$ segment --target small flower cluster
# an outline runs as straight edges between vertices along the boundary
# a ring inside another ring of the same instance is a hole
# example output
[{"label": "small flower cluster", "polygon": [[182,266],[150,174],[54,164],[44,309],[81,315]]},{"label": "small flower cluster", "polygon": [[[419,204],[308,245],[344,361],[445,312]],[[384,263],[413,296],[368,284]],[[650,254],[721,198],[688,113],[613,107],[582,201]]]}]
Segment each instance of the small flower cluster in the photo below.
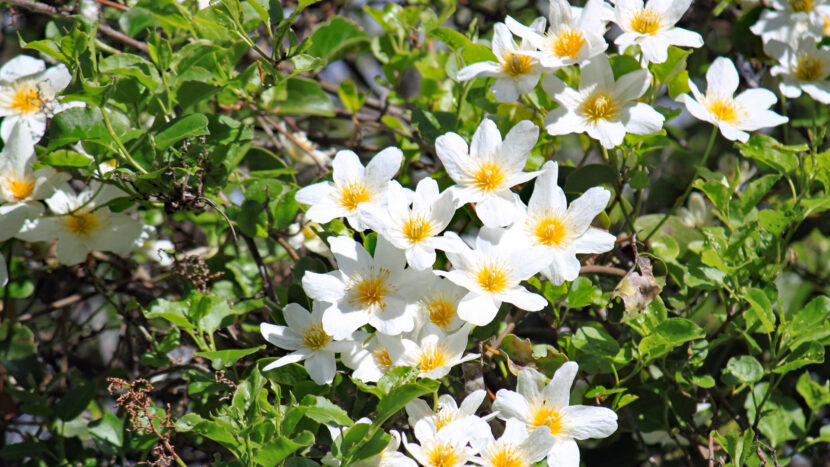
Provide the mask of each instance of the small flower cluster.
[{"label": "small flower cluster", "polygon": [[[617,414],[608,408],[579,405],[570,405],[570,390],[578,369],[576,362],[566,362],[548,383],[542,374],[530,367],[519,371],[516,391],[502,389],[498,391],[490,414],[480,418],[476,413],[487,395],[485,390],[477,390],[469,394],[460,405],[449,395],[439,396],[435,411],[423,400],[417,399],[407,404],[408,422],[414,433],[415,442],[408,442],[405,436],[393,430],[390,442],[379,455],[358,464],[362,466],[411,467],[418,465],[433,467],[465,466],[471,463],[491,467],[525,467],[546,459],[549,466],[579,466],[580,457],[576,440],[608,437],[617,430]],[[498,440],[494,436],[488,422],[497,417],[505,422],[505,428]],[[340,427],[330,427],[333,440],[342,434]],[[413,458],[407,457],[398,451],[402,443]],[[323,462],[328,465],[340,465],[329,456]],[[367,418],[356,423],[371,423]]]},{"label": "small flower cluster", "polygon": [[[0,70],[0,117],[4,117],[0,126],[0,135],[5,143],[0,156],[0,241],[16,238],[30,242],[58,240],[57,258],[60,263],[70,265],[84,261],[89,250],[108,251],[123,254],[139,249],[156,250],[167,245],[154,242],[155,230],[150,226],[143,226],[129,215],[110,211],[106,204],[127,194],[114,186],[94,181],[78,194],[69,184],[71,176],[48,167],[35,169],[36,158],[35,145],[44,135],[48,119],[67,108],[83,106],[82,101],[61,102],[57,95],[71,83],[72,76],[63,64],[46,69],[44,61],[22,55],[7,62]],[[5,285],[8,278],[4,256],[0,255],[0,286]],[[157,253],[149,253],[148,257],[164,261]],[[44,203],[51,214],[45,214]]]},{"label": "small flower cluster", "polygon": [[[479,77],[497,78],[492,87],[495,99],[501,102],[512,102],[533,91],[543,74],[551,73],[542,80],[543,90],[560,105],[545,116],[545,128],[551,136],[585,132],[608,150],[620,145],[627,133],[645,135],[660,131],[666,118],[645,101],[655,83],[647,68],[649,63],[666,63],[669,46],[699,47],[704,44],[700,34],[675,26],[693,1],[633,0],[617,0],[612,8],[602,0],[589,0],[583,8],[573,7],[565,0],[551,0],[547,32],[544,32],[545,19],[539,17],[528,28],[509,16],[495,26],[492,47],[498,62],[483,62],[469,65],[458,72],[458,79],[464,81]],[[747,132],[787,123],[788,119],[768,110],[776,101],[775,95],[766,89],[750,89],[734,97],[739,83],[738,74],[731,60],[722,57],[715,60],[707,74],[708,89],[703,95],[690,79],[691,96],[682,93],[678,98],[693,116],[716,125],[727,139],[745,141],[750,137]],[[830,72],[825,52],[816,49],[814,41],[793,43],[794,49],[775,45],[767,51],[780,60],[783,68],[772,73],[784,75],[782,91],[785,95],[799,95],[801,89],[813,96],[821,93],[825,86],[822,82]],[[623,32],[613,40],[622,55],[635,46],[642,67],[615,78],[606,50],[608,46],[604,38],[609,22],[615,23]],[[578,65],[580,69],[579,88],[570,87],[554,73],[565,67]],[[758,21],[762,28],[773,28],[780,33],[782,28],[800,21],[800,15],[781,14],[782,19]],[[514,35],[523,39],[521,45],[515,44]],[[821,2],[789,2],[814,5]],[[776,5],[790,5],[786,2],[772,2]],[[800,29],[792,25],[788,31]]]}]

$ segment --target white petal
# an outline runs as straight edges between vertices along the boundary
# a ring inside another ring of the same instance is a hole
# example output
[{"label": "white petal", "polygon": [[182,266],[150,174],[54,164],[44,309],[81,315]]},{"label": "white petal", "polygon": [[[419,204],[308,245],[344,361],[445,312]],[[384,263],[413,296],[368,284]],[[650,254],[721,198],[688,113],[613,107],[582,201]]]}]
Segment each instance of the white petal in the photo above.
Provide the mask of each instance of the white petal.
[{"label": "white petal", "polygon": [[365,171],[365,175],[368,180],[378,186],[385,186],[388,181],[392,179],[400,168],[403,160],[403,153],[399,148],[393,147],[388,147],[380,152],[371,159],[367,165]]},{"label": "white petal", "polygon": [[500,65],[496,62],[489,61],[485,62],[480,62],[471,64],[458,71],[457,78],[460,81],[465,81],[479,77],[498,77],[502,74]]},{"label": "white petal", "polygon": [[300,332],[309,326],[313,320],[310,312],[300,305],[296,303],[288,303],[283,310],[283,316],[289,328],[297,332]]},{"label": "white petal", "polygon": [[260,328],[260,332],[265,339],[271,343],[282,349],[295,350],[299,349],[302,340],[300,336],[285,326],[280,326],[267,323],[261,323]]},{"label": "white petal", "polygon": [[345,285],[336,271],[322,274],[310,271],[306,271],[302,279],[303,288],[307,295],[315,300],[318,300],[330,303],[334,303],[341,299],[345,293]]},{"label": "white petal", "polygon": [[616,241],[616,237],[610,233],[594,228],[590,228],[574,241],[573,247],[576,253],[585,254],[597,254],[606,252],[612,250]]},{"label": "white petal", "polygon": [[531,311],[539,311],[549,304],[543,296],[530,292],[523,287],[516,287],[500,295],[500,298],[505,301],[514,305],[520,309]]},{"label": "white petal", "polygon": [[548,454],[547,461],[549,467],[579,467],[580,463],[580,455],[577,443],[572,439],[563,439],[557,438],[556,441]]},{"label": "white petal", "polygon": [[494,97],[497,102],[506,103],[514,102],[519,98],[520,94],[516,81],[512,78],[501,77],[493,83],[492,88]]},{"label": "white petal", "polygon": [[539,132],[539,128],[532,122],[528,120],[524,120],[512,127],[505,137],[501,152],[504,157],[508,159],[511,166],[514,170],[519,171],[523,170],[530,153],[538,140]]},{"label": "white petal", "polygon": [[332,161],[333,175],[334,184],[340,185],[362,179],[364,175],[365,170],[358,156],[353,151],[347,150],[342,150],[337,152]]},{"label": "white petal", "polygon": [[300,351],[296,351],[282,357],[273,362],[270,363],[263,368],[263,371],[267,371],[276,368],[292,363],[296,363],[305,359],[309,356],[307,353]]},{"label": "white petal", "polygon": [[642,96],[648,88],[650,84],[650,75],[648,71],[644,69],[640,69],[622,75],[616,83],[615,89],[615,93],[618,99],[622,101],[626,101],[636,99]]},{"label": "white petal", "polygon": [[720,93],[726,96],[732,96],[738,88],[739,82],[739,77],[736,69],[733,63],[730,59],[723,57],[717,57],[707,71],[706,75],[707,83],[707,92],[711,92]]},{"label": "white petal", "polygon": [[602,187],[592,187],[581,196],[572,202],[568,209],[568,213],[573,220],[575,229],[578,233],[582,233],[588,228],[595,217],[605,209],[610,199],[611,193],[606,189]]},{"label": "white petal", "polygon": [[621,144],[624,138],[626,131],[625,127],[622,122],[618,121],[598,120],[594,127],[588,127],[587,131],[590,136],[598,140],[604,147],[609,149]]},{"label": "white petal", "polygon": [[436,138],[436,153],[446,170],[451,179],[457,183],[463,179],[469,165],[469,152],[467,144],[458,134],[450,132]]},{"label": "white petal", "polygon": [[663,33],[669,43],[676,46],[685,47],[693,47],[695,48],[700,47],[704,44],[702,36],[698,33],[681,28],[673,28]]},{"label": "white petal", "polygon": [[464,320],[475,325],[482,326],[489,324],[494,319],[497,314],[500,303],[494,300],[492,296],[488,294],[482,294],[471,292],[464,296],[459,303],[457,311],[459,317]]},{"label": "white petal", "polygon": [[505,389],[500,389],[496,395],[496,399],[492,406],[492,412],[498,412],[498,418],[505,420],[515,418],[527,423],[530,410],[527,399],[523,395],[516,392]]},{"label": "white petal", "polygon": [[609,436],[617,430],[617,415],[613,410],[603,407],[595,407],[580,405],[569,406],[564,408],[564,415],[569,422],[568,433],[576,439],[580,440],[590,438],[604,438]]},{"label": "white petal", "polygon": [[502,141],[501,135],[495,123],[489,119],[484,119],[479,126],[473,136],[470,148],[470,154],[476,157],[485,156],[499,151]]},{"label": "white petal", "polygon": [[661,129],[666,118],[649,105],[644,103],[637,103],[626,110],[621,119],[627,131],[634,134],[643,135],[655,133]]},{"label": "white petal", "polygon": [[11,82],[21,77],[36,74],[45,70],[45,65],[44,61],[35,58],[27,55],[20,55],[5,63],[0,70],[0,80]]},{"label": "white petal", "polygon": [[313,381],[320,385],[325,385],[329,384],[333,381],[336,371],[336,362],[333,354],[326,352],[314,352],[305,362],[305,367]]},{"label": "white petal", "polygon": [[557,406],[565,407],[569,404],[571,388],[578,370],[578,363],[571,361],[564,363],[555,373],[550,382],[546,385],[542,391],[544,398]]},{"label": "white petal", "polygon": [[512,192],[507,191],[490,197],[476,204],[476,214],[485,226],[500,227],[510,225],[514,220],[518,211],[517,208],[517,201]]}]

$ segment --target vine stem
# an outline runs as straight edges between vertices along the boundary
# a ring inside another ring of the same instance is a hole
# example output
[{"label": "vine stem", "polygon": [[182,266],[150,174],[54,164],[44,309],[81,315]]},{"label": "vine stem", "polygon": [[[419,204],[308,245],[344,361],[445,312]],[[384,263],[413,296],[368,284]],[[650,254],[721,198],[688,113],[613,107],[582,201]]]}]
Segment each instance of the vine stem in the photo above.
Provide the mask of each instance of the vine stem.
[{"label": "vine stem", "polygon": [[[677,200],[668,213],[667,212],[658,223],[642,241],[646,244],[650,239],[676,211],[681,206],[685,205],[687,199],[691,193],[694,186],[694,179],[689,184],[681,197],[677,199]],[[718,126],[713,126],[711,134],[705,151],[703,157],[700,162],[701,167],[705,165],[709,157],[714,145],[718,130]],[[695,178],[696,180],[697,169],[695,172]]]}]

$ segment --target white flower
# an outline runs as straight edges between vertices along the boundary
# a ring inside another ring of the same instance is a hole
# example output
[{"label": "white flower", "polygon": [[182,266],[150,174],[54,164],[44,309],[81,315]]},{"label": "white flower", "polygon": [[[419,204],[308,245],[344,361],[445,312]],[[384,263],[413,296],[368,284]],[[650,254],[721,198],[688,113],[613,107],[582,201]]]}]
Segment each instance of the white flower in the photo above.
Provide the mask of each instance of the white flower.
[{"label": "white flower", "polygon": [[704,39],[697,33],[681,28],[674,27],[689,7],[693,0],[649,0],[645,6],[643,0],[617,0],[615,4],[615,21],[624,32],[614,40],[622,55],[628,46],[636,44],[640,46],[644,63],[664,63],[668,57],[667,53],[669,45],[674,45],[684,47],[701,47]]},{"label": "white flower", "polygon": [[329,384],[333,381],[336,371],[335,353],[349,350],[351,343],[346,341],[335,341],[322,327],[322,307],[320,303],[315,301],[312,305],[312,313],[296,303],[290,303],[283,308],[283,316],[288,326],[280,326],[262,322],[259,329],[264,338],[277,347],[294,351],[263,367],[263,371],[302,361],[312,380],[319,385]]},{"label": "white flower", "polygon": [[302,279],[303,288],[310,297],[329,303],[323,315],[324,330],[338,339],[344,338],[365,324],[369,324],[383,334],[396,335],[414,330],[417,304],[409,297],[417,290],[430,282],[432,273],[405,268],[404,252],[397,249],[382,237],[378,237],[374,258],[370,255],[364,247],[349,237],[331,237],[329,241],[339,269],[323,274],[307,271]]},{"label": "white flower", "polygon": [[687,203],[687,207],[682,207],[678,210],[677,214],[682,224],[691,227],[704,227],[712,224],[714,217],[713,207],[707,204],[703,196],[698,192],[693,192],[689,197]]},{"label": "white flower", "polygon": [[799,38],[794,49],[786,43],[772,40],[764,44],[765,51],[780,63],[772,67],[771,74],[782,78],[779,88],[782,94],[789,98],[797,98],[804,92],[814,99],[824,104],[830,104],[830,83],[826,79],[830,73],[830,51],[826,48],[816,48],[816,39],[809,37]]},{"label": "white flower", "polygon": [[[22,227],[27,220],[37,218],[43,211],[42,205],[35,203],[14,203],[16,204],[0,205],[0,243],[18,235]],[[6,262],[1,252],[0,254],[0,287],[4,286],[8,279]]]},{"label": "white flower", "polygon": [[389,349],[393,349],[392,353],[398,354],[403,352],[401,340],[398,336],[392,336],[376,333],[370,338],[366,332],[356,331],[354,335],[354,341],[350,349],[341,355],[341,359],[344,364],[353,370],[352,377],[365,382],[377,382],[393,365]]},{"label": "white flower", "polygon": [[646,69],[635,70],[624,75],[615,81],[608,57],[602,53],[580,66],[581,74],[579,90],[572,89],[555,76],[548,76],[543,81],[543,87],[547,93],[562,105],[549,112],[545,118],[545,127],[550,135],[560,135],[587,132],[589,136],[600,141],[603,147],[612,148],[622,143],[626,133],[641,134],[651,134],[660,130],[665,118],[650,106],[635,100],[643,95],[650,85],[650,75]]},{"label": "white flower", "polygon": [[517,392],[504,389],[498,390],[492,410],[499,412],[499,418],[506,420],[515,418],[525,423],[529,431],[545,425],[556,440],[548,454],[548,465],[552,467],[579,467],[579,452],[576,440],[591,438],[605,438],[617,430],[617,414],[609,408],[578,405],[569,405],[570,389],[579,367],[575,362],[567,362],[557,370],[549,384],[545,385],[546,378],[539,372],[530,368],[521,369],[518,376]]},{"label": "white flower", "polygon": [[419,377],[434,379],[442,378],[448,374],[452,367],[467,361],[478,358],[479,354],[469,354],[461,357],[466,347],[471,326],[467,324],[454,333],[446,334],[436,326],[428,323],[420,330],[418,342],[408,339],[401,339],[402,347],[389,349],[389,356],[394,362],[393,366],[420,367]]},{"label": "white flower", "polygon": [[[495,23],[494,28],[494,34],[492,42],[492,50],[499,62],[486,61],[472,64],[460,70],[457,75],[458,81],[464,81],[479,77],[493,77],[497,79],[492,86],[495,99],[499,102],[515,102],[521,94],[530,93],[535,87],[543,71],[537,58],[531,56],[526,53],[535,50],[527,39],[523,40],[521,47],[516,44],[510,31],[504,23]],[[544,32],[545,18],[538,18],[529,28],[539,34]]]},{"label": "white flower", "polygon": [[512,32],[528,41],[540,51],[527,53],[528,55],[538,58],[542,66],[555,70],[573,64],[580,63],[604,52],[607,48],[607,44],[603,36],[606,30],[604,15],[604,2],[600,0],[589,0],[583,9],[572,8],[566,0],[550,0],[549,29],[544,35],[519,23],[508,15],[505,22]]},{"label": "white flower", "polygon": [[475,430],[478,437],[486,438],[488,434],[492,436],[489,427],[486,422],[495,417],[494,413],[484,418],[479,417],[475,415],[487,395],[486,390],[480,389],[470,393],[459,406],[451,395],[445,394],[438,397],[437,404],[437,411],[433,411],[431,407],[423,399],[414,399],[405,406],[409,425],[413,426],[425,419],[429,428],[435,432],[450,424],[461,420],[469,427],[471,432]]},{"label": "white flower", "polygon": [[135,241],[133,246],[135,251],[140,253],[149,259],[158,263],[163,267],[167,267],[173,264],[173,258],[167,251],[175,251],[175,247],[171,241],[167,240],[159,240],[157,230],[151,225],[146,224],[142,226],[141,234]]},{"label": "white flower", "polygon": [[475,241],[475,249],[471,249],[458,237],[459,247],[456,251],[446,253],[454,268],[448,272],[437,272],[468,291],[458,304],[457,312],[460,318],[470,323],[481,326],[488,324],[494,319],[502,302],[511,303],[519,308],[530,311],[539,311],[547,305],[546,299],[525,289],[520,282],[529,278],[550,264],[551,256],[546,247],[535,247],[514,242],[504,235],[506,230],[483,227]]},{"label": "white flower", "polygon": [[486,467],[510,467],[529,466],[545,458],[556,440],[547,428],[542,426],[536,428],[529,432],[527,426],[521,421],[515,418],[507,420],[505,429],[501,437],[496,441],[490,432],[489,439],[476,448],[480,453],[478,458],[472,461]]},{"label": "white flower", "polygon": [[[408,264],[418,270],[431,269],[436,259],[435,249],[446,249],[452,244],[439,235],[448,225],[456,211],[456,203],[451,189],[440,194],[437,182],[431,178],[424,178],[418,183],[414,195],[410,195],[397,181],[390,181],[387,190],[387,204],[383,206],[374,205],[360,210],[365,224],[385,238],[396,247],[404,251]],[[410,210],[410,197],[413,203]]]},{"label": "white flower", "polygon": [[466,289],[458,286],[446,279],[436,276],[433,283],[422,291],[421,297],[418,301],[419,309],[418,323],[425,323],[430,322],[440,328],[445,332],[452,332],[458,329],[464,322],[458,315],[457,311],[459,302],[467,293]]},{"label": "white flower", "polygon": [[384,192],[388,183],[399,169],[403,158],[401,149],[389,147],[380,152],[364,167],[355,153],[347,150],[339,151],[333,161],[333,181],[314,184],[300,189],[294,197],[297,201],[311,206],[306,213],[306,217],[314,222],[325,223],[335,218],[346,217],[351,227],[360,231],[367,229],[359,214],[358,208],[365,203],[384,203]]},{"label": "white flower", "polygon": [[577,278],[581,266],[576,254],[601,253],[609,251],[613,248],[616,237],[604,231],[589,226],[594,218],[604,210],[610,198],[610,192],[602,187],[592,187],[568,206],[564,191],[557,185],[558,165],[553,161],[547,161],[542,168],[542,174],[538,177],[526,210],[524,210],[521,220],[516,222],[508,234],[512,241],[521,244],[539,245],[549,249],[553,259],[551,263],[540,272],[554,284],[558,285]]},{"label": "white flower", "polygon": [[26,241],[44,241],[57,239],[57,257],[60,263],[67,265],[77,264],[84,261],[89,251],[108,251],[118,254],[126,254],[133,250],[135,240],[141,235],[141,224],[126,214],[111,212],[109,208],[103,205],[116,198],[127,196],[124,192],[113,186],[93,181],[88,189],[76,195],[70,187],[66,186],[58,189],[46,202],[54,216],[40,218],[25,225],[18,237]]},{"label": "white flower", "polygon": [[6,117],[0,125],[0,136],[4,141],[8,139],[15,124],[19,123],[31,134],[34,141],[40,140],[45,131],[47,118],[71,106],[82,105],[82,103],[61,104],[56,95],[71,83],[71,76],[64,64],[46,69],[43,61],[25,55],[21,55],[9,61],[0,68],[0,117]]},{"label": "white flower", "polygon": [[827,13],[826,0],[772,0],[771,3],[774,10],[765,10],[755,24],[750,27],[751,32],[762,37],[763,42],[774,40],[794,44],[798,38],[808,36],[821,39],[825,27],[824,17]]},{"label": "white flower", "polygon": [[712,123],[718,127],[725,138],[745,142],[749,139],[748,131],[775,126],[786,123],[789,119],[767,109],[777,101],[775,94],[763,88],[747,89],[737,96],[733,96],[739,85],[739,76],[732,61],[724,57],[717,57],[706,72],[707,86],[706,94],[702,95],[691,79],[688,84],[694,97],[682,93],[676,100],[685,104],[688,111],[696,118]]},{"label": "white flower", "polygon": [[471,436],[468,426],[462,420],[446,426],[437,432],[433,431],[425,419],[414,426],[415,436],[420,444],[406,443],[406,448],[419,464],[425,467],[459,467],[467,465],[468,461],[476,454],[474,450],[468,446]]},{"label": "white flower", "polygon": [[511,187],[525,182],[536,176],[539,172],[524,172],[524,167],[531,151],[538,139],[538,127],[531,122],[526,120],[518,123],[509,131],[503,142],[499,131],[495,123],[488,119],[484,119],[473,136],[470,146],[456,133],[447,133],[436,139],[436,152],[451,179],[458,184],[450,188],[453,192],[459,206],[469,203],[476,203],[476,213],[486,226],[502,226],[509,225],[515,217],[518,196],[510,191]]},{"label": "white flower", "polygon": [[322,228],[319,224],[313,222],[309,222],[304,225],[298,222],[288,225],[287,232],[289,236],[286,240],[292,248],[297,249],[304,247],[309,250],[320,255],[330,257],[331,255],[329,248],[320,237],[318,233],[324,232]]},{"label": "white flower", "polygon": [[[417,463],[412,459],[406,456],[402,453],[398,451],[401,443],[401,434],[395,430],[391,430],[389,433],[391,436],[390,440],[384,449],[378,454],[368,459],[352,463],[351,466],[358,467],[417,467]],[[338,461],[329,465],[341,465]],[[366,423],[372,423],[367,419]]]},{"label": "white flower", "polygon": [[24,124],[19,123],[14,126],[0,155],[0,202],[17,203],[41,200],[52,195],[58,186],[69,180],[70,175],[58,173],[53,168],[43,168],[33,172],[32,167],[36,161],[34,142]]}]

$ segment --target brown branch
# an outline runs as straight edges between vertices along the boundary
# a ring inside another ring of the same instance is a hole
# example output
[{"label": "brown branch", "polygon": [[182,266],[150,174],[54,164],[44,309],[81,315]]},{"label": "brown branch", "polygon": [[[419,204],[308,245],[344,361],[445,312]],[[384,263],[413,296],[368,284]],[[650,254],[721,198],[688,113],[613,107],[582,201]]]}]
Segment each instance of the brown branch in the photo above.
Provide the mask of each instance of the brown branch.
[{"label": "brown branch", "polygon": [[243,233],[241,236],[245,241],[252,256],[257,266],[263,282],[263,288],[268,298],[277,303],[279,303],[272,285],[269,273],[267,267],[264,263],[263,259],[260,254],[254,241],[251,237]]},{"label": "brown branch", "polygon": [[619,268],[609,266],[593,265],[588,265],[580,267],[580,274],[587,274],[594,273],[614,275],[624,277],[628,272]]},{"label": "brown branch", "polygon": [[[71,12],[64,10],[42,3],[26,0],[2,0],[0,3],[7,4],[36,13],[54,16],[72,16]],[[98,30],[105,35],[111,38],[122,42],[145,53],[149,52],[148,46],[144,43],[134,39],[121,32],[114,29],[104,24],[99,24]]]}]

